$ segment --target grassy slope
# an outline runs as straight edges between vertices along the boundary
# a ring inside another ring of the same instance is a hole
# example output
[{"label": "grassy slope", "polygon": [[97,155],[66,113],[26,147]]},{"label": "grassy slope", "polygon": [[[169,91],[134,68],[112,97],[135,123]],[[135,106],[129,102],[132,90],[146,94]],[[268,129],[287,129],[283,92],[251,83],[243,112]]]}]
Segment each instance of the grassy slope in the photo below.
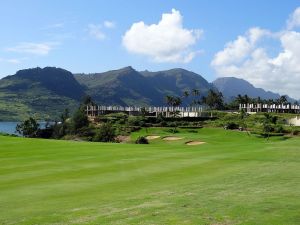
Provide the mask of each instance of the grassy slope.
[{"label": "grassy slope", "polygon": [[[21,138],[0,137],[0,224],[250,224],[299,224],[300,194],[300,179],[299,175],[300,163],[299,138],[284,140],[272,139],[268,142],[263,139],[248,136],[244,133],[214,129],[203,129],[196,133],[179,133],[175,135],[186,137],[182,140],[167,143],[161,140],[153,140],[150,145],[85,143],[61,141],[25,139]],[[184,142],[191,139],[198,139],[208,143],[200,146],[185,146]],[[170,135],[158,129],[153,129],[148,132],[163,135]],[[135,137],[146,133],[142,131],[132,135]]]}]

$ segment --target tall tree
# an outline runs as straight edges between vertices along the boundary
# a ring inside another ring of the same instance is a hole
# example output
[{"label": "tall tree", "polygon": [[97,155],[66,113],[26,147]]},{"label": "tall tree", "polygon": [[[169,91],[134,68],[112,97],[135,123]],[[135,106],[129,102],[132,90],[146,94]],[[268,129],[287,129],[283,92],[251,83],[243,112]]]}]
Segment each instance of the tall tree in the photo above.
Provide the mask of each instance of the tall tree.
[{"label": "tall tree", "polygon": [[90,105],[94,106],[95,105],[94,101],[93,101],[91,96],[87,95],[86,95],[82,98],[81,105],[81,106],[85,108],[86,106]]},{"label": "tall tree", "polygon": [[183,98],[188,98],[190,94],[187,90],[183,92]]},{"label": "tall tree", "polygon": [[203,103],[207,105],[212,109],[222,109],[224,106],[223,96],[221,92],[213,91],[215,90],[210,89],[208,92],[207,96],[202,98]]},{"label": "tall tree", "polygon": [[77,133],[78,129],[85,127],[87,127],[89,123],[88,118],[84,110],[85,109],[79,108],[74,114],[72,118],[72,122],[73,128],[75,133]]},{"label": "tall tree", "polygon": [[[180,97],[167,95],[166,97],[166,101],[169,106],[176,107],[180,106],[182,102],[182,99]],[[173,118],[175,118],[179,115],[179,111],[175,110],[174,110],[169,114],[171,114]],[[174,122],[174,126],[173,133],[175,133],[176,132],[177,124],[175,120]]]},{"label": "tall tree", "polygon": [[180,106],[182,102],[182,99],[180,97],[167,95],[165,98],[166,102],[169,106],[176,107]]},{"label": "tall tree", "polygon": [[277,99],[277,104],[287,104],[288,103],[287,96],[285,95],[282,96],[281,95],[279,99]]},{"label": "tall tree", "polygon": [[199,96],[200,92],[198,89],[193,89],[192,91],[192,95],[195,96]]},{"label": "tall tree", "polygon": [[30,117],[30,118],[24,121],[16,126],[16,131],[20,134],[25,137],[31,137],[29,138],[37,137],[37,133],[39,129],[39,124],[34,118]]}]

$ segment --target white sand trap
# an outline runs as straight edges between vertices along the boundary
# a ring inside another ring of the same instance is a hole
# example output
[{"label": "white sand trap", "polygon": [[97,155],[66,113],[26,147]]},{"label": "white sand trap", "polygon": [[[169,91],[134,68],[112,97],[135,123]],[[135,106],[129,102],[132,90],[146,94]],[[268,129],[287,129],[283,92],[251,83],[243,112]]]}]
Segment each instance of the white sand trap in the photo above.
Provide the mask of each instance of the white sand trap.
[{"label": "white sand trap", "polygon": [[205,143],[207,142],[195,141],[190,141],[185,144],[187,145],[200,145]]},{"label": "white sand trap", "polygon": [[155,139],[160,138],[160,136],[152,135],[148,136],[147,135],[146,139],[151,140]]},{"label": "white sand trap", "polygon": [[181,137],[169,136],[164,138],[163,139],[163,140],[168,141],[174,141],[184,139]]}]

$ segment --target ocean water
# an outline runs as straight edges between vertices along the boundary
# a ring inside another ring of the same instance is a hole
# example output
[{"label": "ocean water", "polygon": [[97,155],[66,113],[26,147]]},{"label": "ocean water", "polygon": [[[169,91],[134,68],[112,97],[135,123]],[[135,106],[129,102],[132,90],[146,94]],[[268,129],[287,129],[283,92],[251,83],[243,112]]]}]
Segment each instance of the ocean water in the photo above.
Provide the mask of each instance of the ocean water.
[{"label": "ocean water", "polygon": [[[21,123],[19,122],[0,122],[0,133],[2,133],[13,134],[18,135],[18,133],[16,133],[16,127],[18,123]],[[40,126],[40,128],[44,128],[46,124],[46,122],[39,122]]]},{"label": "ocean water", "polygon": [[19,122],[0,122],[0,131],[1,133],[16,134],[18,133],[15,133],[16,129],[16,127]]}]

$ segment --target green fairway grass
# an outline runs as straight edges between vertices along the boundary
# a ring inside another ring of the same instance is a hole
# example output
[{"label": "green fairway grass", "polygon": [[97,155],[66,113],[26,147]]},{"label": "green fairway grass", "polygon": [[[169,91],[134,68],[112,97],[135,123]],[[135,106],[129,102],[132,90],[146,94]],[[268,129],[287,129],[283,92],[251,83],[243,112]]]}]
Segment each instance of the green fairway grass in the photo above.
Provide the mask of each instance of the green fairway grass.
[{"label": "green fairway grass", "polygon": [[[105,143],[94,143],[20,138],[0,136],[0,224],[145,224],[202,224],[225,225],[237,224],[248,225],[293,225],[300,224],[300,139],[277,137],[266,139],[250,136],[243,132],[205,128],[196,130],[182,129],[173,135],[167,128],[149,128],[132,134],[132,139],[142,136],[157,135],[162,137],[151,141],[149,145]],[[161,139],[166,136],[178,136],[184,138],[176,141],[165,141]],[[205,144],[188,147],[185,143],[192,140],[201,141]]]}]

